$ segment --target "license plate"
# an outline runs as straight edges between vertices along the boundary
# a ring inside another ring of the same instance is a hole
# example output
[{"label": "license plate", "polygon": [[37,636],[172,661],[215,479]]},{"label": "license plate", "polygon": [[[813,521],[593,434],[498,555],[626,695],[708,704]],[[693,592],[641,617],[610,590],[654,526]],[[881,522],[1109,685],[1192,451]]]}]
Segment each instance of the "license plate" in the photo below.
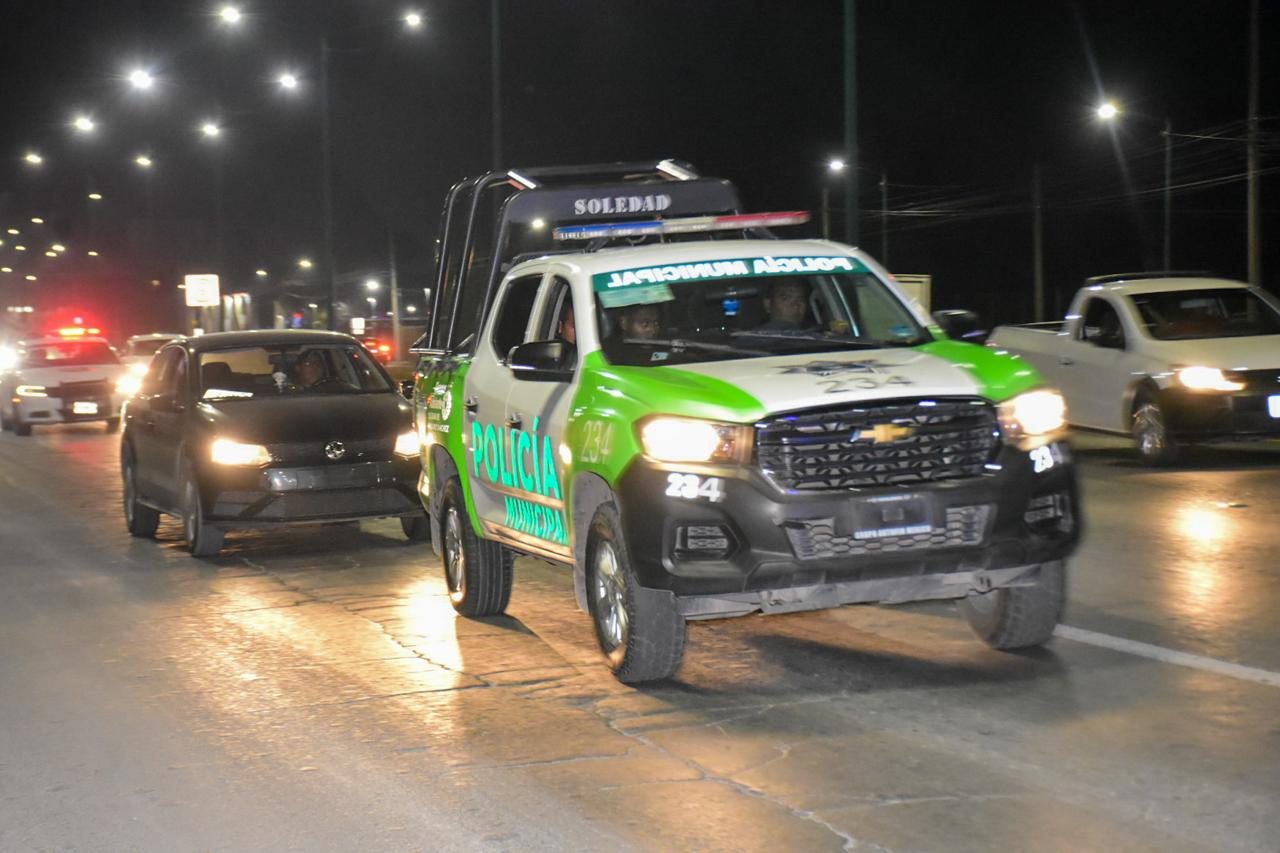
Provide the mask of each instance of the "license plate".
[{"label": "license plate", "polygon": [[79,415],[96,415],[99,411],[99,406],[97,402],[75,401],[72,405],[72,413]]},{"label": "license plate", "polygon": [[1272,395],[1268,397],[1268,413],[1273,418],[1280,418],[1280,395]]},{"label": "license plate", "polygon": [[861,506],[856,518],[853,536],[856,540],[895,538],[930,532],[934,526],[928,502],[913,494],[869,499]]}]

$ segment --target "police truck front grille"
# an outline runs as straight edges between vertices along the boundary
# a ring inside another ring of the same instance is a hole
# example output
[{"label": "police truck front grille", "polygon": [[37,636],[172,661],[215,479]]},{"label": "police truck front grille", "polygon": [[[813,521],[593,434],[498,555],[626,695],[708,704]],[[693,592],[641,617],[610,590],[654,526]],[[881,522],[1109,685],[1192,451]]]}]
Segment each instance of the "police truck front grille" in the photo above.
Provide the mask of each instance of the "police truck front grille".
[{"label": "police truck front grille", "polygon": [[987,402],[974,399],[942,398],[938,399],[886,401],[776,417],[757,424],[756,441],[759,468],[779,486],[791,490],[830,490],[905,483],[924,483],[979,476],[996,453],[999,438],[995,409]]},{"label": "police truck front grille", "polygon": [[980,545],[984,539],[992,508],[989,504],[947,508],[943,526],[897,536],[881,536],[837,535],[834,518],[823,518],[788,522],[785,526],[786,533],[796,557],[801,560],[811,560],[952,547]]}]

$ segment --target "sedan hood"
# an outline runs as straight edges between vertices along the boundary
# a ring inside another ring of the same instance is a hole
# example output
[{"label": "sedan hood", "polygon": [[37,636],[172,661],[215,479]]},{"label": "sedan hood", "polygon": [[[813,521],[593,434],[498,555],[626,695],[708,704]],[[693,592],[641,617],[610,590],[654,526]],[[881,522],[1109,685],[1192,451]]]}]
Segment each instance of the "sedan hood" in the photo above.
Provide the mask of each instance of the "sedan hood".
[{"label": "sedan hood", "polygon": [[207,401],[198,404],[197,412],[209,425],[215,435],[245,442],[264,444],[340,441],[358,441],[394,437],[412,427],[411,408],[401,396],[393,392],[366,394],[300,395]]}]

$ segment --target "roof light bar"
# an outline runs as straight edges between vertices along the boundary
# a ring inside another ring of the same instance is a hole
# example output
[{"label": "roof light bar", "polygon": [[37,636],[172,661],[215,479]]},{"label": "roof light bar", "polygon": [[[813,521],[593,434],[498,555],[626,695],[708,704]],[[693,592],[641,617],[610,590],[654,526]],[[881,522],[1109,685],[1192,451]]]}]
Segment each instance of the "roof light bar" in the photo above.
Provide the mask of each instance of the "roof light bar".
[{"label": "roof light bar", "polygon": [[519,189],[531,189],[536,188],[540,185],[535,181],[527,177],[522,175],[514,170],[509,170],[507,173],[509,179],[516,184]]},{"label": "roof light bar", "polygon": [[607,238],[705,232],[721,230],[733,230],[801,224],[809,221],[810,213],[801,211],[763,213],[679,218],[666,220],[651,220],[558,227],[553,230],[553,237],[557,240],[577,240],[603,237]]},{"label": "roof light bar", "polygon": [[685,168],[669,158],[658,162],[656,170],[676,180],[691,180],[695,179],[699,176],[690,170]]}]

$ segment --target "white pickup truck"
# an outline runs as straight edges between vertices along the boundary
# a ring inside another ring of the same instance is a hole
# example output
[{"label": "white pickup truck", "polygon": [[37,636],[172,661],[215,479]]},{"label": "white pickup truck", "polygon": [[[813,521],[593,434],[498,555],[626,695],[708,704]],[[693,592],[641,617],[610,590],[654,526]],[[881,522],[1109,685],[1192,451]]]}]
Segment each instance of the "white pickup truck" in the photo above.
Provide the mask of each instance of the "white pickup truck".
[{"label": "white pickup truck", "polygon": [[996,327],[986,345],[1022,357],[1039,371],[1066,398],[1069,421],[1076,426],[1132,435],[1144,462],[1169,465],[1177,460],[1181,444],[1216,440],[1280,436],[1280,300],[1264,291],[1236,281],[1203,277],[1133,274],[1090,278],[1076,296],[1063,323]]}]

